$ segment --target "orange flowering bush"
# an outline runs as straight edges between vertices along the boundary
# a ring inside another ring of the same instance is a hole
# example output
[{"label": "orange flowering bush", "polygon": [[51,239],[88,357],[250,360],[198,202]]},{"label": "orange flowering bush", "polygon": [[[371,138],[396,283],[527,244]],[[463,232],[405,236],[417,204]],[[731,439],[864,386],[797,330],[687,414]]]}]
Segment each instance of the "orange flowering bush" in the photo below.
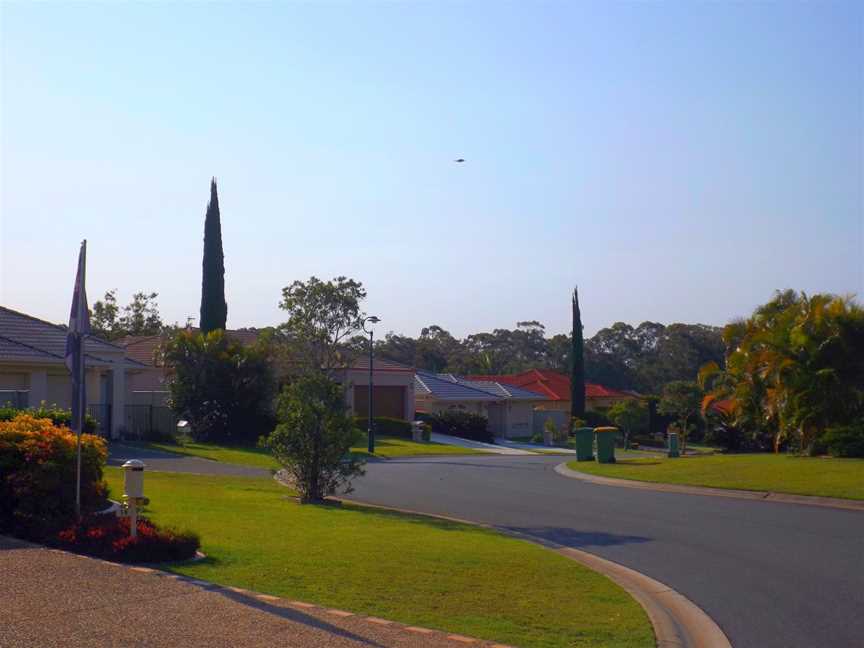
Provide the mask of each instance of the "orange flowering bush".
[{"label": "orange flowering bush", "polygon": [[[23,411],[10,421],[0,421],[0,531],[37,539],[68,525],[74,516],[76,463],[76,436],[68,427],[54,425],[50,419],[35,417]],[[81,438],[82,448],[81,497],[83,510],[93,510],[105,501],[107,486],[102,477],[107,455],[106,443],[98,436],[83,433]]]}]

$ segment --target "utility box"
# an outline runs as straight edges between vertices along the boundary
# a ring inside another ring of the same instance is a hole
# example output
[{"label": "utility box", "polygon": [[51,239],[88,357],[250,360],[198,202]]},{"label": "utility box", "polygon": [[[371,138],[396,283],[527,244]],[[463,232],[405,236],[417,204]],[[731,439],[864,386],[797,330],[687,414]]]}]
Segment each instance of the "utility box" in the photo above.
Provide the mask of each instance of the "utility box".
[{"label": "utility box", "polygon": [[143,472],[146,465],[141,461],[136,459],[132,459],[125,462],[121,467],[124,471],[124,496],[127,498],[143,498]]},{"label": "utility box", "polygon": [[618,428],[614,427],[599,427],[594,429],[597,446],[597,463],[615,463],[615,440],[618,435]]},{"label": "utility box", "polygon": [[594,461],[593,447],[594,441],[594,428],[588,427],[575,428],[574,434],[575,440],[575,446],[577,461]]},{"label": "utility box", "polygon": [[679,434],[671,431],[668,435],[668,457],[672,458],[676,458],[680,456],[679,445]]}]

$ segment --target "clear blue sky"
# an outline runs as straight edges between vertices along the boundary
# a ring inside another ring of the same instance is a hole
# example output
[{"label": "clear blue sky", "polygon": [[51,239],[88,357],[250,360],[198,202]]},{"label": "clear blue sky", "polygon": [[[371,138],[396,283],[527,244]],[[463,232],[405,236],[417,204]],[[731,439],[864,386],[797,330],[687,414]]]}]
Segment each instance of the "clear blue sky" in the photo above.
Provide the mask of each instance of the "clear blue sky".
[{"label": "clear blue sky", "polygon": [[230,328],[278,323],[280,289],[295,279],[348,275],[368,287],[367,310],[383,318],[379,329],[417,335],[422,326],[437,323],[459,336],[538,318],[554,333],[569,328],[569,290],[578,282],[587,334],[619,320],[724,323],[770,298],[775,287],[864,294],[862,211],[864,171],[864,6],[861,2],[678,3],[372,3],[177,3],[73,4],[4,2],[0,8],[2,48],[0,250],[0,303],[59,322],[67,319],[79,240],[89,240],[89,299],[117,287],[123,303],[137,290],[157,291],[164,319],[182,322],[199,311],[203,220],[211,175],[219,177]]}]

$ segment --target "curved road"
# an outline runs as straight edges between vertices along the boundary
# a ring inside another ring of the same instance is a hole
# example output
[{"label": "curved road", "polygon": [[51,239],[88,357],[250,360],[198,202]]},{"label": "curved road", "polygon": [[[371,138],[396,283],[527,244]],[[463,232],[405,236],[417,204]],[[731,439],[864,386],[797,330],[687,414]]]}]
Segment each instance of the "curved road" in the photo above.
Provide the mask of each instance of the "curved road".
[{"label": "curved road", "polygon": [[669,585],[699,605],[720,625],[736,648],[843,648],[864,645],[864,513],[807,506],[637,490],[591,484],[557,475],[552,468],[565,459],[559,456],[472,456],[405,459],[369,463],[366,476],[356,481],[352,499],[461,518],[513,530],[590,552],[630,567]]}]

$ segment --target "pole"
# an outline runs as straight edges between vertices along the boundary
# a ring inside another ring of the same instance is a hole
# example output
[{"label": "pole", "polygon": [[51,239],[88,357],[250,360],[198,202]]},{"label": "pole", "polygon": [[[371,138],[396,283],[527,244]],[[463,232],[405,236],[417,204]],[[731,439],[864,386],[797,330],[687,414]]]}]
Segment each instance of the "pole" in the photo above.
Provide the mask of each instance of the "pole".
[{"label": "pole", "polygon": [[[76,423],[76,490],[75,509],[77,518],[81,518],[81,438],[85,416],[85,389],[84,385],[85,375],[85,355],[84,351],[85,335],[79,333],[78,340],[78,391],[76,395],[78,402],[78,417]],[[82,253],[83,257],[81,284],[82,289],[78,299],[78,318],[80,318],[83,305],[84,293],[84,286],[86,286],[86,240],[84,240]]]},{"label": "pole", "polygon": [[369,351],[369,372],[368,405],[368,452],[374,455],[375,447],[373,424],[373,341],[374,331],[370,330]]}]

